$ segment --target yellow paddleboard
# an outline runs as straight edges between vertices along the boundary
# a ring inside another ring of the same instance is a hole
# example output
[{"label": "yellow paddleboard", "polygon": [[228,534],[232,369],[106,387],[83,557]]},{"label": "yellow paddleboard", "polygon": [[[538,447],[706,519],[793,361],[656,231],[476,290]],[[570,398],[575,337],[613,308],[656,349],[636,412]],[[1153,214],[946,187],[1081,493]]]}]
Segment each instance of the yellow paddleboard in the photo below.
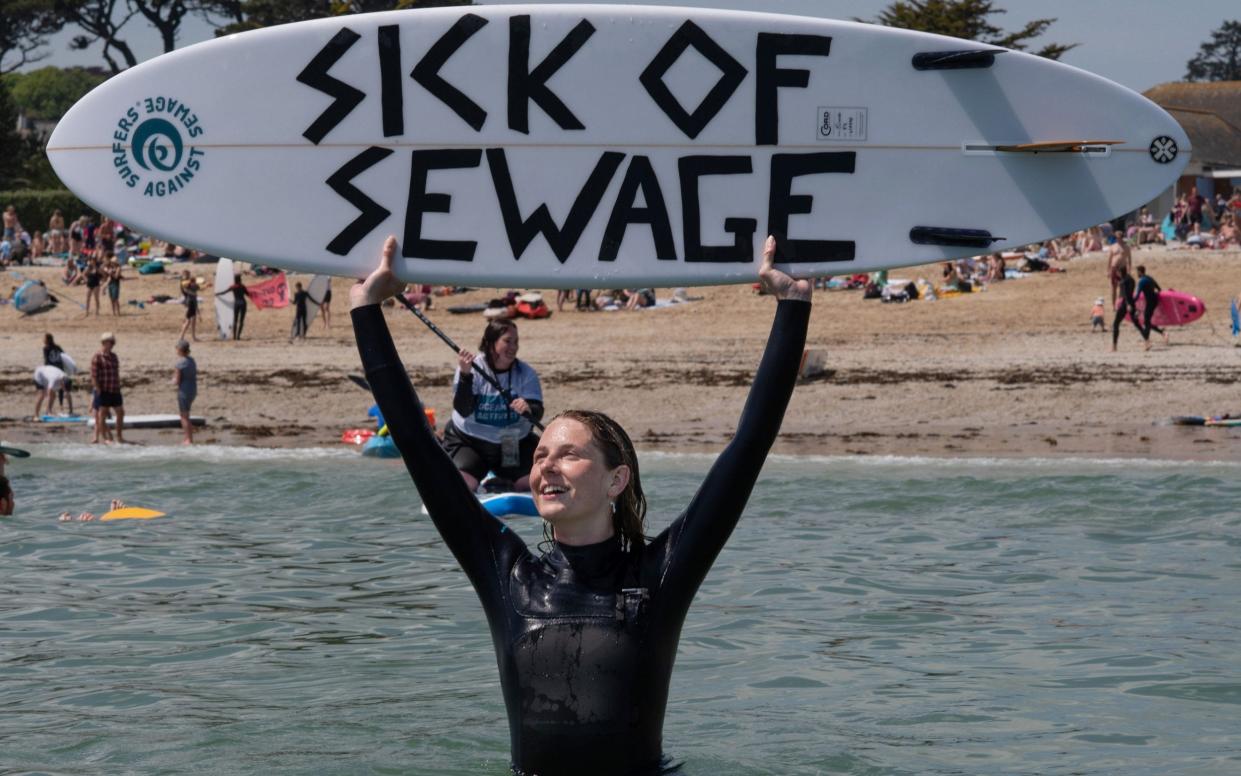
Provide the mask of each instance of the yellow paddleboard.
[{"label": "yellow paddleboard", "polygon": [[100,518],[101,521],[105,521],[131,519],[146,520],[165,516],[166,513],[155,510],[137,507],[126,507],[118,509],[112,510],[104,514]]}]

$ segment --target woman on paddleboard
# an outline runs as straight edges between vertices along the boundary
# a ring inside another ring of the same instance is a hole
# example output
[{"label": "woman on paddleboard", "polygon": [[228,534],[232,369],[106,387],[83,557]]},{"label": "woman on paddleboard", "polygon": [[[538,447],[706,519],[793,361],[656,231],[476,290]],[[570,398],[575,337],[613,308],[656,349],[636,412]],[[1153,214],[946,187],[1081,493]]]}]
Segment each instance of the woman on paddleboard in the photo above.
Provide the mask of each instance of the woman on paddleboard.
[{"label": "woman on paddleboard", "polygon": [[[454,393],[452,418],[445,429],[443,445],[472,492],[490,471],[509,483],[512,490],[525,491],[529,489],[529,474],[538,437],[533,433],[533,424],[541,420],[544,410],[540,380],[534,369],[517,357],[519,343],[517,326],[511,319],[497,318],[487,324],[480,342],[478,356],[462,348],[458,355],[458,365],[453,382]],[[503,389],[502,394],[488,377]]]},{"label": "woman on paddleboard", "polygon": [[535,451],[530,481],[536,505],[551,533],[546,552],[535,554],[511,531],[483,510],[433,436],[386,325],[379,303],[404,287],[391,271],[396,241],[388,238],[379,268],[351,291],[352,317],[365,374],[429,514],[481,599],[493,638],[509,724],[513,773],[543,776],[667,773],[671,770],[662,749],[662,728],[671,673],[682,623],[695,593],[738,520],[776,435],[796,380],[811,308],[811,282],[794,280],[774,268],[775,239],[768,238],[759,275],[763,288],[779,299],[772,331],[736,433],[685,510],[663,533],[648,542],[644,535],[645,502],[632,443],[622,428],[602,413],[569,411],[550,421]]}]

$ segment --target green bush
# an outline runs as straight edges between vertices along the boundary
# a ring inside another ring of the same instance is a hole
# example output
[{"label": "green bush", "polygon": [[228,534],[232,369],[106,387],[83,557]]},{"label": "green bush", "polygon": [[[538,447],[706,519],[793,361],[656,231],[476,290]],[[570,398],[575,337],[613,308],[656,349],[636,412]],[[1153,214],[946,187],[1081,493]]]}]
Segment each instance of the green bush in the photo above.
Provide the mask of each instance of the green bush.
[{"label": "green bush", "polygon": [[96,211],[86,205],[67,189],[44,190],[0,191],[0,210],[12,205],[16,208],[19,220],[24,228],[33,235],[35,231],[47,232],[48,224],[54,210],[60,209],[67,229],[69,224],[83,214],[93,215],[97,223],[101,218]]}]

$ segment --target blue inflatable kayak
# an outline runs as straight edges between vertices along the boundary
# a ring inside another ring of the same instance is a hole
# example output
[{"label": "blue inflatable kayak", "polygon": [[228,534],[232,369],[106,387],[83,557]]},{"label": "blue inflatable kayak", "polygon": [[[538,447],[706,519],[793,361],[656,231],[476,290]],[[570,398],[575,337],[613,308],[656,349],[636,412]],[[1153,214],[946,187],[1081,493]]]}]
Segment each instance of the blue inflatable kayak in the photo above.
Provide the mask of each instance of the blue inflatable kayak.
[{"label": "blue inflatable kayak", "polygon": [[382,436],[376,435],[367,440],[363,445],[361,452],[363,456],[383,458],[399,458],[400,454],[391,437],[386,435]]}]

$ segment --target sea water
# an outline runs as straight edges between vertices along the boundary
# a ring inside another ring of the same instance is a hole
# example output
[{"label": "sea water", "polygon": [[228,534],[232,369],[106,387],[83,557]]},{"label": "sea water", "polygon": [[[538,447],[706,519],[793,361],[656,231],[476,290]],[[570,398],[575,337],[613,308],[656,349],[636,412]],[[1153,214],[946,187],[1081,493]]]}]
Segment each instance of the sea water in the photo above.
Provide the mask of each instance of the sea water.
[{"label": "sea water", "polygon": [[[771,458],[744,517],[697,596],[682,634],[665,723],[665,749],[691,774],[1233,774],[1241,772],[1241,468],[1225,463]],[[0,520],[0,774],[506,774],[508,735],[491,643],[476,597],[426,517],[400,463],[361,459],[348,450],[109,448],[47,445],[8,467],[19,498],[16,516]],[[693,494],[712,458],[650,454],[642,458],[653,532],[665,527]],[[153,521],[57,523],[61,510],[103,512],[112,497],[169,513]],[[510,523],[532,545],[541,539],[537,520]]]}]

